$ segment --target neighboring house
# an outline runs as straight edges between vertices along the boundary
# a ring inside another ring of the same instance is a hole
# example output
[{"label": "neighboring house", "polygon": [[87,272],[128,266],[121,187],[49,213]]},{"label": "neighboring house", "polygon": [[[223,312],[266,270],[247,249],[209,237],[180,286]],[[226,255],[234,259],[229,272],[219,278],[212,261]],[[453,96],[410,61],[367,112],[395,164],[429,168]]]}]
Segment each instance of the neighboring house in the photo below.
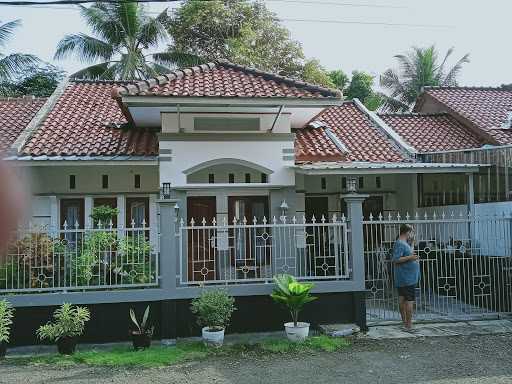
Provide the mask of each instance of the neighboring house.
[{"label": "neighboring house", "polygon": [[[55,271],[68,268],[66,262],[38,264],[30,288],[5,278],[7,292],[90,290],[86,292],[52,295],[38,303],[56,303],[64,299],[87,303],[149,301],[160,303],[163,322],[176,322],[171,331],[163,326],[162,335],[190,334],[190,327],[177,319],[189,319],[187,300],[199,293],[199,284],[226,284],[236,296],[255,298],[239,303],[246,330],[259,328],[254,319],[270,291],[272,275],[289,272],[301,279],[316,281],[315,291],[322,296],[310,314],[316,322],[355,321],[364,326],[365,258],[374,254],[369,251],[395,239],[395,223],[372,234],[373,222],[363,223],[364,218],[413,213],[426,202],[438,198],[439,189],[450,193],[443,203],[473,204],[473,174],[481,170],[481,164],[463,161],[430,161],[423,153],[478,147],[489,143],[491,135],[482,135],[450,114],[376,115],[357,100],[344,101],[340,92],[226,62],[216,62],[182,70],[137,83],[98,81],[70,81],[62,83],[11,146],[9,160],[28,176],[33,197],[27,221],[64,240],[64,246],[78,250],[95,230],[90,215],[94,206],[107,205],[119,209],[113,222],[101,224],[127,241],[131,257],[115,267],[117,249],[97,253],[98,262],[81,277],[75,271],[88,266],[82,259],[61,281],[55,278]],[[450,184],[429,188],[427,180],[448,180]],[[135,246],[146,239],[151,243],[152,254]],[[20,306],[35,302],[17,295],[13,298]],[[57,259],[68,252],[60,248],[50,256]],[[128,287],[132,290],[100,292],[97,290]],[[378,254],[380,269],[385,263],[385,251]],[[331,311],[342,302],[346,307]],[[263,328],[275,327],[270,320]]]}]

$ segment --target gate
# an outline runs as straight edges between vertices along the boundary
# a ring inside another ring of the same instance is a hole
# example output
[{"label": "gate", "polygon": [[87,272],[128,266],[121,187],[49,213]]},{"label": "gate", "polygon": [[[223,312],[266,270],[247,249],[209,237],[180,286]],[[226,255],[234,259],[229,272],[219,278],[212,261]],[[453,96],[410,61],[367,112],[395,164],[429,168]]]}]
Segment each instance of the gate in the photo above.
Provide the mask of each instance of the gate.
[{"label": "gate", "polygon": [[401,217],[381,216],[363,221],[364,240],[365,276],[367,295],[367,320],[369,324],[400,320],[397,293],[393,283],[393,267],[391,261],[391,252],[394,242],[398,236],[400,224],[411,224],[415,231],[414,251],[419,257],[421,279],[416,289],[416,320],[449,321],[495,318],[501,314],[512,313],[512,263],[511,242],[512,218],[495,216],[489,217],[456,216],[452,215],[429,216]]}]

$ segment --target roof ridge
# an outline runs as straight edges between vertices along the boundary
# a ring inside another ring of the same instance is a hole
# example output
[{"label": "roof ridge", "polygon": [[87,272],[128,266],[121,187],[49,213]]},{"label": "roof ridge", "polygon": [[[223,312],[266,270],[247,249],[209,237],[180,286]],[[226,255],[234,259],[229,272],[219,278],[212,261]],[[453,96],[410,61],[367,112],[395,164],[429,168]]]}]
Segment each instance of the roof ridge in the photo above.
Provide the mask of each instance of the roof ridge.
[{"label": "roof ridge", "polygon": [[167,74],[127,84],[119,87],[113,88],[112,93],[112,97],[116,99],[123,95],[135,94],[139,92],[143,92],[157,85],[164,85],[172,81],[180,79],[187,75],[195,73],[205,73],[220,67],[230,68],[258,76],[260,76],[267,80],[271,80],[284,83],[313,92],[319,92],[328,97],[343,97],[341,90],[335,90],[323,87],[302,81],[260,70],[254,68],[233,63],[223,60],[216,61],[175,70]]},{"label": "roof ridge", "polygon": [[376,115],[384,117],[388,116],[408,117],[421,116],[449,116],[449,113],[445,111],[440,111],[438,112],[380,112]]},{"label": "roof ridge", "polygon": [[425,90],[446,89],[478,90],[492,90],[501,91],[512,92],[510,89],[507,89],[500,86],[492,87],[494,86],[423,86],[424,91]]},{"label": "roof ridge", "polygon": [[122,80],[100,79],[76,79],[74,78],[69,80],[70,83],[76,83],[97,84],[116,84],[120,85],[125,84],[127,85],[132,84],[141,80]]},{"label": "roof ridge", "polygon": [[25,103],[33,101],[46,100],[48,99],[48,97],[44,97],[31,95],[22,95],[24,96],[8,97],[0,97],[0,102],[18,102]]}]

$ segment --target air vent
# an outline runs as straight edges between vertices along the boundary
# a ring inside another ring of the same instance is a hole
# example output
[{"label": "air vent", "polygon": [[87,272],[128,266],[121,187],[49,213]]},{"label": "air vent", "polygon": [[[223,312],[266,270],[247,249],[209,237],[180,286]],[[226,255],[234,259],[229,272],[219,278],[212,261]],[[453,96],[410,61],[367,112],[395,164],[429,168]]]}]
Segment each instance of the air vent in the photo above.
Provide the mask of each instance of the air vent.
[{"label": "air vent", "polygon": [[319,120],[315,120],[308,123],[308,128],[318,129],[319,128],[328,128],[328,125],[324,122]]}]

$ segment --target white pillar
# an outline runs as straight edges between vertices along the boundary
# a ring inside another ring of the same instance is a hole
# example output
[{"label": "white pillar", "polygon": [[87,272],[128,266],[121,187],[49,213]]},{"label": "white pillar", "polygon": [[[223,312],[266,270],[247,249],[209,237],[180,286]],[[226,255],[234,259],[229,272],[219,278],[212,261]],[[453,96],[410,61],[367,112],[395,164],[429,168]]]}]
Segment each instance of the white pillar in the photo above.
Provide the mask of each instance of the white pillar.
[{"label": "white pillar", "polygon": [[56,196],[51,196],[49,197],[50,203],[50,231],[52,232],[57,231],[60,229],[59,218],[59,207],[58,200]]},{"label": "white pillar", "polygon": [[[92,228],[93,226],[93,222],[91,217],[93,206],[93,198],[90,196],[86,196],[84,199],[84,220],[85,228]],[[103,227],[107,223],[102,223]]]}]

